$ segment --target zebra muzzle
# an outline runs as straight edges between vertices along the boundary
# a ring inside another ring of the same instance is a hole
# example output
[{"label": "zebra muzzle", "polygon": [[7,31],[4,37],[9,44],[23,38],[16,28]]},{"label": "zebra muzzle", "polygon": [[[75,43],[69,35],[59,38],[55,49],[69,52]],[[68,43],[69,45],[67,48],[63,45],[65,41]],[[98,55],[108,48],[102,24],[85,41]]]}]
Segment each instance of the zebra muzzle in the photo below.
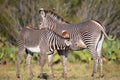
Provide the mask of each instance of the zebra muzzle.
[{"label": "zebra muzzle", "polygon": [[69,40],[65,40],[64,43],[68,46],[72,45],[72,42]]}]

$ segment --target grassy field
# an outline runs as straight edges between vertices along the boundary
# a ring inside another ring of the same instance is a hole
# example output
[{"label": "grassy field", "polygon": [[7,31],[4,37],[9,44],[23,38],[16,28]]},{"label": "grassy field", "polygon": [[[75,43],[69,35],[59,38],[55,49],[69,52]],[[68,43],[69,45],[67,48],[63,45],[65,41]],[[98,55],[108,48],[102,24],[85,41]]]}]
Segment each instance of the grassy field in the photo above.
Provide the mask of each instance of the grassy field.
[{"label": "grassy field", "polygon": [[[80,63],[82,62],[70,63],[68,61],[67,66],[68,76],[67,80],[116,80],[120,80],[120,64],[112,62],[110,62],[104,63],[104,74],[105,74],[104,78],[97,78],[99,74],[99,71],[96,75],[96,77],[92,78],[91,75],[93,63]],[[6,65],[0,64],[0,80],[43,80],[38,78],[37,77],[39,73],[39,69],[40,69],[38,62],[35,62],[33,63],[32,64],[34,76],[34,78],[32,79],[29,78],[28,70],[26,64],[21,64],[21,79],[17,79],[16,76],[16,65],[12,63],[7,63]],[[52,80],[65,80],[67,79],[62,78],[62,67],[61,63],[57,63],[59,64],[54,64],[54,70],[55,78],[50,79]],[[44,73],[48,74],[45,76],[49,75],[49,69],[47,65],[48,64],[45,64],[44,71]],[[49,79],[50,78],[46,79],[49,80]]]}]

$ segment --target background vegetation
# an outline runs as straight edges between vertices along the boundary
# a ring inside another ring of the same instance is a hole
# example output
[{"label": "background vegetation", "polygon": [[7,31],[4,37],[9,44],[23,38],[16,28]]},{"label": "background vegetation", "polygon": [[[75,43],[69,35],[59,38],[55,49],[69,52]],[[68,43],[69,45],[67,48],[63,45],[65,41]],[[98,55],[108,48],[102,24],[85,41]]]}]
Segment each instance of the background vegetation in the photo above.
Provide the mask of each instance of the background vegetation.
[{"label": "background vegetation", "polygon": [[[117,38],[116,40],[112,42],[105,40],[104,44],[103,45],[103,50],[102,52],[105,59],[110,60],[119,60],[120,58],[120,15],[120,1],[118,0],[68,0],[59,0],[61,1],[55,0],[34,0],[36,1],[30,0],[0,0],[0,59],[3,60],[9,59],[14,62],[15,60],[16,49],[17,45],[16,41],[17,33],[24,27],[30,24],[37,28],[41,19],[39,14],[38,11],[41,7],[45,8],[46,9],[51,9],[51,11],[54,7],[57,14],[58,12],[60,16],[64,17],[64,19],[70,22],[75,24],[89,19],[93,19],[99,21],[102,25],[106,27],[106,31],[108,35],[113,34],[117,36]],[[73,62],[78,61],[83,61],[88,62],[91,60],[89,52],[86,50],[82,50],[84,51],[74,51],[69,53],[75,53],[69,55],[69,60]],[[55,59],[55,61],[57,60],[59,59]],[[58,58],[57,54],[56,57]]]},{"label": "background vegetation", "polygon": [[[38,28],[38,26],[41,20],[38,10],[42,7],[46,9],[51,9],[55,8],[55,12],[57,13],[65,19],[65,20],[70,22],[74,24],[90,19],[93,19],[99,22],[104,26],[106,27],[106,31],[108,35],[115,35],[117,36],[116,40],[112,41],[113,42],[106,40],[104,41],[102,53],[104,62],[108,62],[110,61],[120,64],[120,0],[0,0],[0,64],[5,64],[9,62],[13,63],[13,65],[16,61],[16,57],[17,47],[16,38],[18,33],[21,29],[27,25],[31,24],[33,27]],[[92,59],[87,49],[86,49],[82,51],[71,51],[69,52],[68,61],[73,63],[77,62],[90,63]],[[56,63],[60,61],[60,59],[55,50],[54,58],[54,62]],[[38,59],[38,54],[35,54],[33,58],[33,62]],[[26,54],[23,59],[24,63],[25,61]]]}]

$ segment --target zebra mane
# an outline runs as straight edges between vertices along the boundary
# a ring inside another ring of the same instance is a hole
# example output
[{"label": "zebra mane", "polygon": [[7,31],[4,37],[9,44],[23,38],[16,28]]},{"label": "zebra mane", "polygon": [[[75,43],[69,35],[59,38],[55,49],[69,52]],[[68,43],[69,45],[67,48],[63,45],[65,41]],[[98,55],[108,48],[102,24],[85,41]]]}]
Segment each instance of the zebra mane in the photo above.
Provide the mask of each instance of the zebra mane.
[{"label": "zebra mane", "polygon": [[45,14],[49,16],[56,21],[58,21],[58,22],[66,24],[66,23],[69,24],[69,22],[64,20],[63,18],[56,13],[51,10],[44,10]]}]

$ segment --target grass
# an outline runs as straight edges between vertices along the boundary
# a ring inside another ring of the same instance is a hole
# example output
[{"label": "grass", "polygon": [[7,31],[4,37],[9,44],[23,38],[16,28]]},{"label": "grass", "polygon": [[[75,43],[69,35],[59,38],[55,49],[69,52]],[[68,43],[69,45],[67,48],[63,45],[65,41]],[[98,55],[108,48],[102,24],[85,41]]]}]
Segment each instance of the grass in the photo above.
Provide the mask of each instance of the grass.
[{"label": "grass", "polygon": [[[105,74],[104,78],[95,78],[97,77],[92,78],[91,75],[93,63],[92,62],[88,64],[88,63],[77,62],[75,63],[69,63],[68,61],[67,66],[68,76],[67,80],[120,80],[120,66],[119,62],[117,65],[117,63],[111,62],[104,63],[104,74]],[[16,76],[16,65],[12,63],[7,63],[6,65],[0,64],[0,80],[42,80],[38,78],[37,77],[39,73],[40,69],[38,62],[33,62],[31,66],[33,67],[34,78],[32,79],[29,78],[28,70],[26,65],[25,64],[21,64],[21,79],[17,79]],[[51,79],[52,80],[64,80],[66,79],[62,78],[62,67],[61,63],[57,63],[59,64],[54,64],[54,72],[55,78]],[[44,69],[44,74],[45,72],[48,76],[49,74],[49,69],[46,63]],[[97,76],[99,75],[99,71],[96,75]]]}]

